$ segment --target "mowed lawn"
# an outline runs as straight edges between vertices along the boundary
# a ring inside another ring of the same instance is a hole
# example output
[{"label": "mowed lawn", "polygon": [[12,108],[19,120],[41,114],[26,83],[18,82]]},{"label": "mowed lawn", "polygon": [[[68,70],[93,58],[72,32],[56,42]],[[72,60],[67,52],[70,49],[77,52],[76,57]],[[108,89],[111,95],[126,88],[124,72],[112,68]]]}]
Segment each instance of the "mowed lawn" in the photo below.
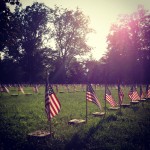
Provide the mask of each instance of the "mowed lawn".
[{"label": "mowed lawn", "polygon": [[[45,111],[45,100],[44,85],[39,88],[40,92],[37,94],[33,93],[31,87],[24,87],[25,93],[32,93],[32,95],[24,95],[20,93],[19,96],[12,96],[5,93],[1,95],[0,100],[0,150],[13,149],[99,149],[103,150],[122,149],[138,149],[145,150],[150,149],[150,100],[148,101],[133,105],[127,108],[115,111],[109,110],[107,109],[111,106],[107,103],[106,113],[105,117],[93,117],[92,113],[99,111],[98,107],[92,103],[88,102],[88,121],[86,124],[78,125],[68,125],[68,121],[75,118],[80,119],[85,119],[86,115],[86,92],[81,90],[80,86],[76,84],[77,92],[73,92],[72,86],[70,86],[72,92],[68,93],[67,90],[60,86],[59,89],[65,93],[55,93],[60,101],[61,105],[61,110],[59,114],[52,119],[52,130],[54,134],[54,138],[49,138],[42,141],[34,141],[28,140],[28,134],[34,131],[39,130],[45,130],[49,131],[49,123],[46,116]],[[104,86],[99,86],[96,90],[96,94],[105,111],[104,90]],[[123,91],[125,95],[124,99],[124,103],[131,103],[128,97],[129,87],[123,87]],[[116,87],[112,87],[108,86],[111,92],[116,101],[118,101],[118,95]],[[14,93],[14,89],[10,88],[11,94]],[[55,92],[56,92],[55,86],[54,88]]]}]

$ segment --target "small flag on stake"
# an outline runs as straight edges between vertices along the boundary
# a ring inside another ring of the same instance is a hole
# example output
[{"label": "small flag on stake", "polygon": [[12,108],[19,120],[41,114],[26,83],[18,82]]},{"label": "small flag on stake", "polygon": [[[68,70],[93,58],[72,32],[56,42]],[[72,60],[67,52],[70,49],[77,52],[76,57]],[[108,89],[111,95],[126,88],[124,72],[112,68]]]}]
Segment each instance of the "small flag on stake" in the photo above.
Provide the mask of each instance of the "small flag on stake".
[{"label": "small flag on stake", "polygon": [[33,86],[33,91],[34,93],[38,93],[39,91],[38,86],[36,85]]},{"label": "small flag on stake", "polygon": [[150,98],[150,89],[148,84],[146,87],[146,98]]},{"label": "small flag on stake", "polygon": [[119,84],[118,87],[118,93],[120,106],[122,104],[124,96],[124,94]]},{"label": "small flag on stake", "polygon": [[47,117],[49,121],[60,112],[61,106],[61,105],[52,88],[50,84],[49,86],[47,82],[46,84],[45,95],[45,112],[46,110]]},{"label": "small flag on stake", "polygon": [[142,89],[142,86],[140,84],[140,99],[144,99],[145,95],[144,97],[144,93]]},{"label": "small flag on stake", "polygon": [[22,86],[19,85],[18,89],[18,93],[19,91],[23,93],[21,94],[25,94],[25,93]]},{"label": "small flag on stake", "polygon": [[2,92],[9,93],[9,89],[5,86],[3,84],[0,88],[1,93]]},{"label": "small flag on stake", "polygon": [[140,100],[140,98],[136,89],[134,86],[132,86],[128,94],[128,95],[131,100],[131,101],[135,101]]},{"label": "small flag on stake", "polygon": [[97,97],[96,96],[96,95],[90,83],[89,85],[88,83],[87,87],[86,96],[86,100],[95,104],[98,106],[101,111],[102,109],[102,107]]},{"label": "small flag on stake", "polygon": [[119,104],[117,104],[112,96],[112,95],[109,89],[108,88],[107,86],[106,89],[106,101],[113,107],[115,107]]}]

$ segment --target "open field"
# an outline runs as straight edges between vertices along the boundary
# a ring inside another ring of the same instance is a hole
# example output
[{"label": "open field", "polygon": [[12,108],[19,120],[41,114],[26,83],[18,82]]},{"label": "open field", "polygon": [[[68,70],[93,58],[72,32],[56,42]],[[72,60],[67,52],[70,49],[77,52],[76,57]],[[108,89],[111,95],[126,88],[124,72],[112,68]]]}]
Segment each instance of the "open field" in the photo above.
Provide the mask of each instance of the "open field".
[{"label": "open field", "polygon": [[[122,149],[128,149],[145,150],[150,149],[150,100],[145,102],[134,105],[127,108],[115,111],[111,111],[107,109],[105,117],[93,117],[92,114],[94,112],[99,111],[98,107],[93,104],[88,102],[88,120],[87,124],[77,125],[72,126],[68,125],[68,121],[75,118],[80,119],[85,119],[86,113],[86,103],[85,99],[86,95],[85,91],[75,92],[71,93],[65,92],[56,94],[61,103],[61,111],[56,117],[52,119],[52,130],[54,133],[54,137],[41,142],[33,141],[28,141],[27,137],[28,133],[38,130],[49,130],[49,123],[47,120],[45,112],[44,87],[40,87],[40,91],[39,94],[33,94],[28,96],[21,94],[18,96],[11,96],[5,93],[1,95],[0,100],[0,150],[25,149],[91,149],[99,149],[103,150]],[[99,87],[96,91],[97,96],[102,104],[104,109],[104,87]],[[130,101],[127,95],[130,89],[127,87],[123,89],[125,95],[124,99],[125,103],[129,103]],[[117,101],[117,91],[115,87],[110,87],[112,94]],[[25,92],[29,92],[33,93],[31,88],[24,88]],[[106,107],[109,107],[108,103]]]}]

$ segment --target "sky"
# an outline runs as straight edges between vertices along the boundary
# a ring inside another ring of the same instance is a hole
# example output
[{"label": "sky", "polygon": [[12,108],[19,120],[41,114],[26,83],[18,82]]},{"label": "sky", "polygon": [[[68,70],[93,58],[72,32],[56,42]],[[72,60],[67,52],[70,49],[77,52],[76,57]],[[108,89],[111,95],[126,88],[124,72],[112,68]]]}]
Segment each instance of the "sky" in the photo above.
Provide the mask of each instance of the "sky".
[{"label": "sky", "polygon": [[88,44],[94,48],[92,52],[93,57],[97,60],[99,59],[106,53],[107,49],[107,45],[106,38],[109,32],[111,25],[117,21],[118,15],[123,14],[130,14],[137,10],[138,5],[141,4],[145,7],[144,8],[150,11],[150,1],[148,0],[20,0],[24,7],[28,5],[32,5],[33,2],[39,2],[43,3],[47,6],[53,8],[55,4],[56,5],[61,7],[64,8],[73,9],[80,8],[86,16],[89,16],[90,20],[90,25],[88,25],[96,31],[96,32],[89,35],[88,38]]}]

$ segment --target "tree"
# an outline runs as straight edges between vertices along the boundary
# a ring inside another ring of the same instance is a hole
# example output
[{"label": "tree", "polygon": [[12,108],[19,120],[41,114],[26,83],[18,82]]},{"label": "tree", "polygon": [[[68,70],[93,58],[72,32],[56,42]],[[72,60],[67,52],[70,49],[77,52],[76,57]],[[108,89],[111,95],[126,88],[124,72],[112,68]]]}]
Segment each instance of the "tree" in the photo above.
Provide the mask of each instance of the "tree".
[{"label": "tree", "polygon": [[57,7],[56,7],[53,13],[54,15],[53,28],[54,26],[54,38],[55,48],[54,48],[57,52],[57,58],[58,62],[60,62],[59,68],[55,69],[59,71],[62,77],[62,80],[65,81],[66,79],[66,75],[68,68],[69,65],[75,57],[80,56],[88,52],[90,52],[91,48],[91,47],[87,45],[86,41],[86,37],[88,33],[92,32],[92,29],[89,28],[89,18],[84,15],[79,9],[76,9],[74,12],[73,10],[61,9]]},{"label": "tree", "polygon": [[0,10],[0,38],[1,36],[0,41],[0,51],[2,51],[4,47],[5,47],[7,42],[8,42],[9,37],[7,36],[9,36],[9,32],[10,26],[9,22],[11,15],[11,13],[9,9],[6,4],[5,0],[3,0],[1,1]]},{"label": "tree", "polygon": [[[27,82],[32,83],[36,82],[43,81],[45,73],[46,67],[48,67],[49,71],[53,76],[58,77],[58,81],[69,81],[74,78],[73,76],[79,77],[77,74],[78,71],[82,75],[81,71],[83,67],[81,63],[78,62],[76,57],[84,54],[91,51],[91,47],[87,45],[86,41],[86,37],[88,33],[92,32],[92,29],[88,28],[89,18],[84,15],[79,9],[74,10],[69,10],[56,7],[53,9],[49,8],[43,4],[33,3],[33,6],[28,6],[24,9],[21,9],[20,5],[16,7],[15,12],[11,13],[11,17],[9,19],[9,31],[13,31],[7,35],[9,35],[9,39],[10,43],[4,43],[3,50],[5,56],[3,62],[3,68],[12,62],[12,64],[16,70],[22,70],[18,78],[21,76],[23,82]],[[73,70],[72,66],[76,66]]]},{"label": "tree", "polygon": [[[50,14],[50,9],[45,6],[44,4],[35,3],[30,7],[31,6],[27,6],[25,9],[21,10],[17,8],[14,15],[14,20],[11,22],[18,25],[17,44],[13,46],[9,46],[9,55],[12,55],[15,60],[16,61],[21,65],[25,73],[24,76],[24,81],[27,82],[38,82],[43,79],[43,72],[45,68],[43,60],[45,52],[47,49],[42,47],[43,45],[44,36],[45,32],[50,32],[50,28],[49,30],[47,30],[48,16],[49,12]],[[17,59],[15,56],[16,53]]]},{"label": "tree", "polygon": [[13,12],[12,14],[7,4],[14,5],[20,5],[19,1],[17,0],[1,0],[0,11],[0,37],[1,37],[0,40],[0,51],[4,51],[2,50],[4,49],[6,45],[11,44],[13,44],[14,40],[13,42],[11,37],[9,36],[14,34],[13,27],[14,27],[13,24],[10,23],[10,19],[11,20],[13,16]]},{"label": "tree", "polygon": [[[1,54],[5,54],[5,56],[9,53],[8,46],[13,45],[14,45],[16,37],[15,31],[16,29],[14,25],[15,24],[11,24],[11,19],[13,18],[13,14],[10,10],[7,4],[14,5],[19,5],[19,3],[17,0],[16,2],[12,0],[11,1],[1,0],[0,9],[0,57],[1,55],[0,62],[1,73],[0,76],[0,83],[4,82],[5,80],[6,82],[11,81],[8,79],[10,75],[9,71],[10,69],[11,74],[12,75],[12,70],[17,69],[16,66],[16,64],[14,65],[15,67],[13,68],[13,64],[12,59],[8,60],[9,59],[3,60],[3,58],[4,56]],[[8,65],[12,64],[11,65],[11,66]],[[11,78],[13,77],[11,75]]]},{"label": "tree", "polygon": [[75,59],[73,60],[72,60],[68,67],[68,69],[66,73],[67,75],[67,79],[68,83],[86,83],[87,81],[87,77],[85,73],[86,73],[85,67],[84,63],[85,65],[85,62],[80,62]]},{"label": "tree", "polygon": [[139,6],[137,12],[135,12],[130,15],[126,15],[120,16],[118,24],[112,25],[110,33],[108,36],[108,51],[107,55],[109,58],[109,65],[111,70],[110,71],[115,78],[115,80],[124,80],[131,83],[132,82],[136,83],[145,82],[143,78],[147,78],[145,77],[147,76],[143,77],[144,73],[144,68],[143,64],[147,65],[149,61],[148,59],[150,50],[149,43],[149,37],[147,33],[149,33],[150,27],[149,13],[141,6]]}]

